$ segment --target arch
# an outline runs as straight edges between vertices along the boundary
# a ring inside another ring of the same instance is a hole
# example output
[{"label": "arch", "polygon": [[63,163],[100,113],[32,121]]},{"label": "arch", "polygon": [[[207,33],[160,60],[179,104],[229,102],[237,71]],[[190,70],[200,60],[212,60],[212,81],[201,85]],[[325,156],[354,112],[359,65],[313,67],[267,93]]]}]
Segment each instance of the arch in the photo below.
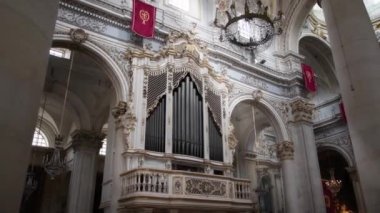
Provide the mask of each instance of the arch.
[{"label": "arch", "polygon": [[[118,101],[126,101],[128,92],[128,84],[127,80],[118,64],[111,58],[111,56],[100,47],[90,41],[86,40],[85,42],[81,43],[81,46],[85,52],[98,58],[106,63],[105,70],[106,75],[108,76],[112,83],[115,89],[116,95]],[[71,45],[72,41],[68,35],[54,34],[53,37],[53,47],[66,47]]]},{"label": "arch", "polygon": [[355,167],[354,160],[346,150],[341,147],[337,145],[325,143],[320,143],[318,144],[317,145],[317,150],[318,152],[326,150],[331,150],[336,152],[342,156],[346,161],[349,166],[351,167]]},{"label": "arch", "polygon": [[298,39],[298,45],[302,39],[307,37],[311,37],[318,40],[318,41],[323,43],[325,46],[331,50],[331,46],[330,43],[329,43],[325,40],[313,33],[307,32],[306,33],[302,33],[300,37]]},{"label": "arch", "polygon": [[[279,137],[280,142],[281,141],[289,141],[290,139],[285,123],[282,120],[280,116],[271,104],[263,98],[259,99],[261,100],[255,101],[255,102],[259,110],[261,110],[269,119],[274,128],[276,133]],[[248,94],[239,97],[232,101],[229,106],[229,115],[231,116],[232,113],[236,106],[240,103],[244,101],[254,101],[252,95]]]},{"label": "arch", "polygon": [[285,25],[287,27],[283,36],[284,48],[285,52],[289,51],[298,53],[299,52],[298,45],[299,37],[301,30],[302,26],[304,23],[308,15],[312,9],[316,2],[315,0],[301,0],[299,1],[292,1],[292,5],[290,5],[288,10],[288,14],[284,14],[287,16],[291,16],[290,17]]}]

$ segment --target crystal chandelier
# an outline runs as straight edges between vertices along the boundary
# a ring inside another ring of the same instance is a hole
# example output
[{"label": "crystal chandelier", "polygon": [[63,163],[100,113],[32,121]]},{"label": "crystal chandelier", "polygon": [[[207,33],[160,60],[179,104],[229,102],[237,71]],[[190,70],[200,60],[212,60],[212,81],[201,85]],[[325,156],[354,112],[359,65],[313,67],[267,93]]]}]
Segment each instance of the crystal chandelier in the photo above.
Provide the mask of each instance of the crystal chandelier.
[{"label": "crystal chandelier", "polygon": [[61,147],[63,139],[63,137],[59,135],[55,137],[55,147],[52,155],[49,159],[49,156],[45,156],[43,159],[43,165],[44,169],[49,176],[50,176],[52,180],[56,178],[55,177],[63,173],[65,169],[65,163],[63,159],[61,157]]},{"label": "crystal chandelier", "polygon": [[74,56],[74,50],[71,54],[69,71],[68,73],[67,82],[64,99],[62,109],[60,120],[59,129],[59,134],[55,136],[55,145],[53,153],[51,157],[47,156],[46,155],[43,159],[43,165],[44,169],[49,176],[53,179],[57,176],[61,174],[65,171],[65,163],[61,156],[62,147],[63,143],[63,137],[60,133],[61,133],[64,117],[68,94],[68,90],[73,66]]},{"label": "crystal chandelier", "polygon": [[[239,46],[254,50],[260,47],[265,47],[269,46],[274,36],[282,34],[282,24],[283,14],[280,10],[273,18],[268,12],[268,7],[263,5],[260,0],[219,0],[217,4],[214,25],[222,30],[219,39],[221,41],[227,40],[230,42]],[[232,4],[228,3],[232,1]]]},{"label": "crystal chandelier", "polygon": [[334,174],[334,169],[330,169],[330,180],[328,180],[326,181],[326,185],[327,187],[334,197],[336,197],[337,194],[340,190],[342,186],[342,181],[340,180],[336,180]]}]

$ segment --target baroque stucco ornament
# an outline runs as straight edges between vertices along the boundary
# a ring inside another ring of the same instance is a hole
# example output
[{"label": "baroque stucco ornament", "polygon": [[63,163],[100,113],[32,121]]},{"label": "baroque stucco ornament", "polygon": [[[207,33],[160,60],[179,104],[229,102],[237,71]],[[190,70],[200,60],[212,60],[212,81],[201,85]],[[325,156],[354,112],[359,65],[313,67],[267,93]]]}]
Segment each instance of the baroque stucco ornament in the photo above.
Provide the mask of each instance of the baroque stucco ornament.
[{"label": "baroque stucco ornament", "polygon": [[228,144],[230,149],[234,151],[238,143],[238,140],[235,135],[234,125],[230,122],[229,127]]},{"label": "baroque stucco ornament", "polygon": [[283,141],[285,142],[278,143],[277,146],[277,155],[280,160],[292,160],[294,157],[294,143],[289,141]]},{"label": "baroque stucco ornament", "polygon": [[295,122],[301,121],[312,122],[312,118],[314,107],[314,105],[303,100],[299,99],[291,103],[290,104],[293,116],[294,123]]},{"label": "baroque stucco ornament", "polygon": [[69,35],[70,33],[70,36],[71,40],[75,43],[80,44],[86,41],[87,40],[89,35],[82,29],[78,28],[79,29],[71,29]]},{"label": "baroque stucco ornament", "polygon": [[120,102],[117,106],[112,109],[112,114],[115,118],[116,120],[116,124],[117,128],[119,128],[123,129],[124,139],[123,138],[124,144],[124,148],[125,150],[129,149],[130,145],[130,136],[131,134],[134,130],[136,125],[137,119],[133,111],[133,105],[131,101],[127,101],[129,102]]}]

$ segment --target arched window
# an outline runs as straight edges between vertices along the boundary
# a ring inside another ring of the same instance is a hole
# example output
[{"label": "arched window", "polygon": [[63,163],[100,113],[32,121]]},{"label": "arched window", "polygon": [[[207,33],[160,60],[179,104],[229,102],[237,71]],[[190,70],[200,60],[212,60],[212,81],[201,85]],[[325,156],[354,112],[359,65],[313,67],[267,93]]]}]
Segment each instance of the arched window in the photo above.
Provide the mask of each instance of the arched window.
[{"label": "arched window", "polygon": [[107,140],[106,138],[101,142],[103,142],[102,145],[101,149],[99,150],[99,154],[102,155],[106,155]]},{"label": "arched window", "polygon": [[32,145],[35,146],[45,147],[49,147],[49,144],[46,136],[40,129],[36,128],[34,134]]}]

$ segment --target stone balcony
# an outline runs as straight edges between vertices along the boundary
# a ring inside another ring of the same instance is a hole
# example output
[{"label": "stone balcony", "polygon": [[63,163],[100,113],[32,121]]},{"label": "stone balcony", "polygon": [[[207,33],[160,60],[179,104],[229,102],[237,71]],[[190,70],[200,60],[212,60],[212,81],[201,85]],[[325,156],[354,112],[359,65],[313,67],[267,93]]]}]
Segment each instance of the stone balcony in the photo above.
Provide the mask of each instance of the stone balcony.
[{"label": "stone balcony", "polygon": [[223,176],[174,170],[168,170],[146,169],[142,168],[129,171],[121,174],[122,186],[121,198],[119,200],[120,208],[121,212],[127,209],[136,209],[149,207],[155,209],[177,209],[190,210],[198,212],[205,211],[242,212],[253,211],[253,202],[251,198],[250,180],[232,178]]}]

